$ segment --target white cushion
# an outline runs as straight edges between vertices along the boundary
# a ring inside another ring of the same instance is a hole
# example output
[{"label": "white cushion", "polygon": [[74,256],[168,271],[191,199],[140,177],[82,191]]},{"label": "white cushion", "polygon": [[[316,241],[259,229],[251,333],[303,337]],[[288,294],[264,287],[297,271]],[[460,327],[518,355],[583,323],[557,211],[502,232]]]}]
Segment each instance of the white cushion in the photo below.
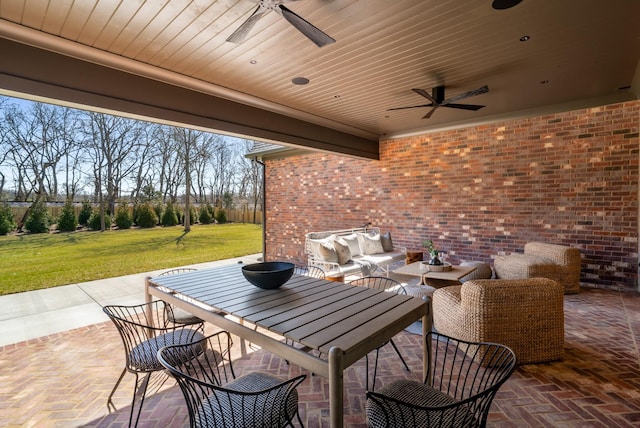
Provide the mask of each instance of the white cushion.
[{"label": "white cushion", "polygon": [[322,239],[309,239],[310,246],[311,252],[313,256],[315,259],[324,260],[321,254],[320,253],[320,246],[324,243],[328,241],[330,241],[332,246],[332,243],[335,239],[335,235],[331,235],[327,237]]},{"label": "white cushion", "polygon": [[329,262],[338,263],[338,255],[336,250],[334,246],[335,241],[331,240],[326,240],[321,242],[318,248],[319,252],[320,260]]},{"label": "white cushion", "polygon": [[341,239],[345,241],[349,246],[350,252],[352,257],[361,255],[360,244],[359,244],[357,235],[353,232],[352,234],[341,237]]},{"label": "white cushion", "polygon": [[373,235],[369,234],[362,233],[358,233],[358,238],[360,246],[361,251],[363,255],[370,255],[384,253],[384,251],[381,240],[380,234],[377,233]]},{"label": "white cushion", "polygon": [[341,238],[334,241],[333,242],[334,247],[337,254],[338,264],[343,265],[348,263],[351,258],[351,253],[350,248],[347,242]]}]

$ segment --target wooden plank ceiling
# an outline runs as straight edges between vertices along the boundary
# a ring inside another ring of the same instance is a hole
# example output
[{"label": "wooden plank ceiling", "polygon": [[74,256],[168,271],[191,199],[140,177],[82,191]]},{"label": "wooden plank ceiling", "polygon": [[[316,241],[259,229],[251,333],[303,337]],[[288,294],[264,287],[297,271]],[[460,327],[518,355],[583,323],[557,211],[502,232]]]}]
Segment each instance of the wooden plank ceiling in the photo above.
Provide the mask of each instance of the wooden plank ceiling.
[{"label": "wooden plank ceiling", "polygon": [[[597,105],[639,97],[640,24],[640,2],[636,0],[525,0],[510,9],[494,10],[491,0],[293,0],[285,5],[337,41],[319,48],[273,10],[264,15],[241,44],[225,41],[257,8],[252,0],[67,0],[1,0],[0,5],[0,37],[67,55],[163,81],[163,75],[197,83],[199,91],[371,140],[499,119]],[[490,91],[458,102],[487,106],[477,111],[441,107],[425,120],[428,107],[389,111],[390,108],[426,104],[430,102],[410,89],[419,87],[430,94],[433,87],[444,84],[447,98],[487,85]],[[291,79],[303,77],[310,81],[305,85],[295,85]],[[272,0],[262,2],[267,6],[276,6]],[[112,58],[123,60],[115,67]]]}]

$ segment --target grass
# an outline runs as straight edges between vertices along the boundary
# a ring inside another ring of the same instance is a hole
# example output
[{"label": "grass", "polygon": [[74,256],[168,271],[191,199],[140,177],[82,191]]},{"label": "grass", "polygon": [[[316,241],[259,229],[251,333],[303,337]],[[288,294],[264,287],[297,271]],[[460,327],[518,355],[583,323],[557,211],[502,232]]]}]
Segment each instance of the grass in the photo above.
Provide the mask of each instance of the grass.
[{"label": "grass", "polygon": [[225,224],[221,225],[193,225],[190,233],[185,233],[182,226],[147,229],[116,230],[103,232],[87,231],[65,233],[4,236],[0,238],[0,295],[8,294],[155,270],[236,257],[262,252],[262,229],[260,225],[246,224]]}]

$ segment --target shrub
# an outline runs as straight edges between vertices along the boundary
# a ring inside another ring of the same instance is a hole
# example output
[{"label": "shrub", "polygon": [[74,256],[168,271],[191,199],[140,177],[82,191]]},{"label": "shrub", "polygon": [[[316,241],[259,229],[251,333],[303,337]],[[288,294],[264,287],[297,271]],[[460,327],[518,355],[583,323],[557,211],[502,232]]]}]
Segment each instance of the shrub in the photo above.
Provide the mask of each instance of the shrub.
[{"label": "shrub", "polygon": [[133,223],[133,219],[128,207],[127,203],[121,203],[118,207],[115,218],[115,222],[116,226],[120,229],[130,229]]},{"label": "shrub", "polygon": [[[93,230],[101,230],[100,213],[96,209],[96,212],[92,213],[92,214],[88,222],[88,227]],[[105,212],[105,230],[110,230],[112,221],[110,216]]]},{"label": "shrub", "polygon": [[135,222],[139,227],[144,228],[151,228],[156,226],[158,222],[158,218],[154,209],[149,203],[143,203],[136,208],[136,215]]},{"label": "shrub", "polygon": [[200,210],[199,216],[199,220],[201,224],[211,224],[213,221],[213,217],[211,214],[210,208],[209,204],[206,205],[201,207]]},{"label": "shrub", "polygon": [[162,204],[156,204],[154,208],[155,213],[158,220],[158,221],[162,218],[163,208]]},{"label": "shrub", "polygon": [[0,203],[0,235],[6,235],[12,231],[16,228],[16,223],[12,212],[10,206],[5,202]]},{"label": "shrub", "polygon": [[57,225],[58,230],[65,232],[75,231],[78,224],[76,217],[74,205],[73,205],[72,201],[68,200],[62,209],[60,214],[58,218]]},{"label": "shrub", "polygon": [[49,231],[50,219],[47,210],[43,201],[38,201],[33,205],[25,223],[25,227],[29,232],[34,233],[48,233]]},{"label": "shrub", "polygon": [[225,210],[221,209],[216,213],[216,214],[215,218],[217,222],[217,223],[222,224],[226,223],[227,221],[226,213]]},{"label": "shrub", "polygon": [[195,207],[191,206],[190,208],[189,215],[190,213],[189,219],[190,217],[190,224],[195,224],[198,220],[199,215],[198,217],[197,211]]},{"label": "shrub", "polygon": [[178,218],[175,207],[172,203],[168,203],[162,215],[161,220],[161,226],[174,226],[179,224]]},{"label": "shrub", "polygon": [[86,200],[82,202],[82,206],[80,211],[78,215],[78,224],[85,226],[88,224],[89,219],[91,216],[93,212],[93,208],[91,202],[87,200]]}]

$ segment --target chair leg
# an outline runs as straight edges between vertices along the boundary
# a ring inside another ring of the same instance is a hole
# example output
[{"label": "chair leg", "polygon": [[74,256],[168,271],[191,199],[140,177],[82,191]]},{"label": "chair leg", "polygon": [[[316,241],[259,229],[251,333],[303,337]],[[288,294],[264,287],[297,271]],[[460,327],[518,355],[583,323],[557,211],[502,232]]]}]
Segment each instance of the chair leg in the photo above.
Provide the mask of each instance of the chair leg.
[{"label": "chair leg", "polygon": [[400,358],[406,370],[406,371],[410,371],[410,370],[407,364],[404,359],[399,350],[391,338],[390,342],[397,354]]},{"label": "chair leg", "polygon": [[[129,422],[129,427],[137,427],[139,419],[144,402],[145,397],[148,385],[151,377],[151,373],[146,373],[143,378],[139,386],[138,385],[138,375],[136,372],[136,386],[134,389]],[[136,407],[136,396],[140,395],[139,405],[138,405],[137,413],[135,409]],[[132,425],[133,418],[134,412],[136,413],[135,424]]]},{"label": "chair leg", "polygon": [[114,386],[108,398],[107,403],[107,407],[109,411],[113,410],[113,412],[117,410],[114,405],[112,401],[112,398],[119,385],[125,374],[127,370],[124,368],[121,373]]}]

